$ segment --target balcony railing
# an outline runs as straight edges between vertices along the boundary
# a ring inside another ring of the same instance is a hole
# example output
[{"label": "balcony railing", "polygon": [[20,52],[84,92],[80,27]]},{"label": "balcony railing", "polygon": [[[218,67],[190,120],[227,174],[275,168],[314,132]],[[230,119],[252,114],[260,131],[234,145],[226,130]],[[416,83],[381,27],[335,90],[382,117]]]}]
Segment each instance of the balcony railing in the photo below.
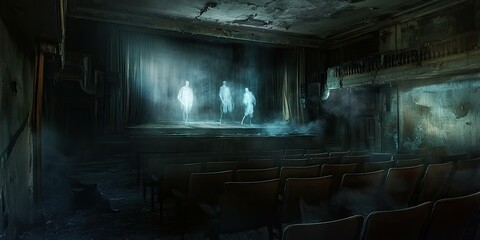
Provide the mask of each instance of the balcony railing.
[{"label": "balcony railing", "polygon": [[363,58],[357,61],[349,62],[330,68],[329,73],[330,77],[338,77],[375,72],[385,69],[411,64],[415,64],[420,65],[424,61],[432,60],[447,57],[453,55],[467,52],[480,46],[479,37],[480,33],[476,32],[471,32],[452,38],[439,41],[423,43],[425,44],[416,48],[406,49],[398,51],[392,51],[374,55]]}]

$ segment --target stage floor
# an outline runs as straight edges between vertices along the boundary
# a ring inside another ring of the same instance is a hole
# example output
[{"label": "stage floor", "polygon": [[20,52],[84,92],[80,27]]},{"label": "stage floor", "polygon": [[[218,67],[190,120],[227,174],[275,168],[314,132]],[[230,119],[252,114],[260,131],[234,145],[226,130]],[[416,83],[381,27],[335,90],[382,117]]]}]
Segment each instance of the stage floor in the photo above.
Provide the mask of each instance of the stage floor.
[{"label": "stage floor", "polygon": [[229,122],[220,124],[219,122],[207,121],[197,121],[185,124],[182,122],[165,122],[142,124],[127,127],[127,131],[131,134],[143,134],[166,135],[178,135],[182,136],[187,135],[197,135],[220,136],[243,135],[287,135],[292,133],[292,128],[285,123],[248,124],[250,123],[241,125],[240,122]]}]

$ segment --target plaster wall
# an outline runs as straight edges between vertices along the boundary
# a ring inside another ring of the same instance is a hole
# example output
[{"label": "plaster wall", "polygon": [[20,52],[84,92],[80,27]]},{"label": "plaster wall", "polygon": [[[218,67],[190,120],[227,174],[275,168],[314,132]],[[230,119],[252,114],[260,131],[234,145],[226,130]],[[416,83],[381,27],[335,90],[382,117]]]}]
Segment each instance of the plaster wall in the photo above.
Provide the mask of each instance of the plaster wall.
[{"label": "plaster wall", "polygon": [[400,147],[407,150],[414,150],[420,147],[428,147],[445,146],[449,154],[478,151],[480,144],[480,126],[477,124],[480,119],[480,99],[478,98],[480,90],[480,78],[462,80],[461,81],[449,82],[410,87],[399,87],[399,114],[400,136],[401,138]]},{"label": "plaster wall", "polygon": [[19,226],[31,222],[33,214],[33,172],[31,131],[29,125],[32,106],[34,74],[34,54],[26,47],[21,45],[20,41],[12,35],[5,23],[0,17],[0,132],[0,229],[0,238],[15,239],[15,234]]}]

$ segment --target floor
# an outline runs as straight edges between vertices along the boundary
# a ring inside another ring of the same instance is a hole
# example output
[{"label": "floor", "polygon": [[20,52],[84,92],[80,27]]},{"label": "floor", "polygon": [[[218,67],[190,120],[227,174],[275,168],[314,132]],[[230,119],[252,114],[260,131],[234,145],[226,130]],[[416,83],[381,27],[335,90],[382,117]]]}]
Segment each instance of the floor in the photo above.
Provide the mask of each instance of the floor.
[{"label": "floor", "polygon": [[[56,240],[70,239],[74,240],[87,239],[137,239],[141,240],[154,239],[182,239],[180,232],[173,214],[173,202],[166,202],[164,209],[164,222],[160,222],[160,215],[158,210],[152,211],[148,202],[144,202],[141,188],[135,183],[136,175],[134,164],[124,155],[95,157],[94,160],[88,161],[83,156],[82,161],[75,160],[76,164],[72,165],[71,171],[57,170],[53,172],[50,168],[49,175],[59,175],[64,177],[57,177],[44,188],[44,204],[42,210],[44,219],[41,224],[19,234],[18,239],[33,240],[41,239]],[[221,239],[268,239],[267,229],[260,229],[242,233],[221,235]],[[79,196],[71,193],[79,189],[65,188],[69,178],[84,184],[96,184],[96,190],[83,195],[79,201]],[[193,226],[185,236],[185,239],[204,239],[200,226]]]}]

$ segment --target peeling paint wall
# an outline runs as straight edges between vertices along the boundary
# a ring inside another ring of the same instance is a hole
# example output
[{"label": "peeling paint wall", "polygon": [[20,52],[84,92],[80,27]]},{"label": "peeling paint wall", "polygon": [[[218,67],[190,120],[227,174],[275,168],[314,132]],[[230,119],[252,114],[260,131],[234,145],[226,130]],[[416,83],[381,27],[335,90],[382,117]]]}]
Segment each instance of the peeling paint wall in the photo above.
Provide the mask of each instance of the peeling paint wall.
[{"label": "peeling paint wall", "polygon": [[[449,154],[477,151],[480,149],[480,127],[476,124],[479,120],[480,90],[480,78],[472,77],[480,75],[468,71],[451,67],[455,72],[455,76],[445,74],[438,77],[429,76],[419,79],[413,79],[408,73],[418,68],[422,62],[403,67],[405,81],[397,74],[400,70],[393,67],[380,72],[387,79],[398,79],[390,84],[378,86],[368,85],[373,89],[379,89],[378,93],[373,91],[371,97],[377,96],[377,107],[378,118],[374,119],[380,133],[376,132],[375,149],[387,152],[442,146],[446,147]],[[357,41],[330,51],[327,62],[328,67],[377,54],[377,48],[381,53],[425,46],[433,42],[455,39],[451,42],[458,42],[458,46],[462,46],[462,36],[468,36],[475,30],[478,35],[479,27],[478,17],[480,12],[474,10],[480,8],[480,0],[468,1],[416,18],[408,19],[403,22],[386,27],[377,32],[378,42],[374,39],[375,33],[359,37]],[[435,61],[439,66],[443,66],[450,59],[440,58]],[[361,99],[355,105],[360,106],[368,103]],[[361,127],[363,123],[358,121],[351,128]],[[345,138],[352,138],[354,133],[350,131]],[[348,92],[339,98],[347,98]]]},{"label": "peeling paint wall", "polygon": [[480,79],[472,79],[463,81],[448,82],[409,88],[399,87],[399,105],[401,110],[399,114],[399,120],[402,136],[401,147],[408,150],[414,150],[419,147],[425,147],[446,146],[448,153],[461,153],[479,150],[480,142],[480,127],[478,123],[480,120],[480,98],[478,97],[480,93]]},{"label": "peeling paint wall", "polygon": [[26,47],[20,46],[19,41],[14,37],[0,18],[0,141],[0,238],[15,239],[15,235],[19,226],[32,222],[33,210],[33,172],[31,130],[28,125],[32,107],[34,74],[34,56]]},{"label": "peeling paint wall", "polygon": [[448,154],[466,153],[480,150],[480,102],[480,78],[462,80],[438,82],[420,82],[388,86],[373,87],[367,92],[359,88],[351,89],[331,90],[330,97],[323,105],[325,112],[335,115],[337,119],[328,127],[336,129],[336,134],[345,145],[350,148],[365,148],[377,151],[389,152],[406,151],[414,151],[420,148],[427,148],[444,147]]}]

